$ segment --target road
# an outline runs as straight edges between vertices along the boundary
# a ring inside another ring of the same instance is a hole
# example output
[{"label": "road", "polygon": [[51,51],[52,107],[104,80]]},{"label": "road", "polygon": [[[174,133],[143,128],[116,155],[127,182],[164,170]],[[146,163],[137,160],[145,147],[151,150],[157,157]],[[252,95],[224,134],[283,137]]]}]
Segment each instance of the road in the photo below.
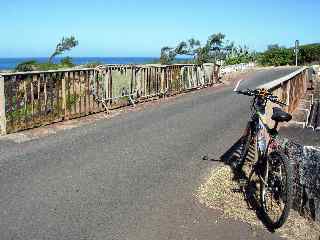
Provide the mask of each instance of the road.
[{"label": "road", "polygon": [[[214,89],[206,89],[186,94],[166,103],[149,106],[145,110],[121,114],[109,120],[99,121],[81,128],[72,129],[39,139],[18,144],[8,140],[0,139],[0,240],[19,239],[81,239],[128,240],[188,239],[278,239],[278,235],[273,235],[263,230],[252,233],[251,229],[247,224],[218,218],[219,212],[207,209],[196,201],[194,194],[209,170],[217,166],[217,163],[202,160],[202,155],[209,154],[218,158],[239,138],[248,116],[248,97],[233,95],[231,85]],[[296,69],[283,68],[257,71],[244,83],[242,87],[253,87],[290,73]]]}]

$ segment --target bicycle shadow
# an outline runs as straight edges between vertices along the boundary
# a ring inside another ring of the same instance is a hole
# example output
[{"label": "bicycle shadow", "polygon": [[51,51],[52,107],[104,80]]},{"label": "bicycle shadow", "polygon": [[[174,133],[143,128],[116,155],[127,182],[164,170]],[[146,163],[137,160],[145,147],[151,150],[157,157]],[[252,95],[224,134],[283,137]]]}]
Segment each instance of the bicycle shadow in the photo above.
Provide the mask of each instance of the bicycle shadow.
[{"label": "bicycle shadow", "polygon": [[[208,161],[217,161],[222,162],[230,167],[232,171],[233,177],[232,175],[232,180],[238,183],[239,189],[232,189],[232,191],[237,192],[242,192],[245,200],[249,209],[255,211],[255,213],[258,218],[263,224],[267,229],[268,231],[272,232],[276,231],[266,222],[260,202],[259,184],[258,181],[253,179],[248,183],[250,171],[244,167],[240,170],[236,168],[237,163],[240,157],[241,149],[243,141],[242,137],[236,141],[225,153],[221,155],[219,159],[208,159]],[[255,154],[253,150],[253,146],[251,146],[246,160],[246,164],[253,164],[255,161]]]}]

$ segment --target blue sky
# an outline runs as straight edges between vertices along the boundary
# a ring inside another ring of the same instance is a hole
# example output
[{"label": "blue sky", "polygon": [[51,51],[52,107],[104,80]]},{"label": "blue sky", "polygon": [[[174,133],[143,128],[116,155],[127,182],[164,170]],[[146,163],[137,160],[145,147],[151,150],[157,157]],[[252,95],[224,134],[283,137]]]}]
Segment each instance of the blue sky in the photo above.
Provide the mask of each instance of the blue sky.
[{"label": "blue sky", "polygon": [[169,45],[176,45],[178,41],[185,40],[192,37],[205,41],[211,33],[221,32],[225,33],[228,39],[232,40],[239,44],[247,44],[251,49],[263,50],[271,43],[277,43],[287,46],[293,45],[295,39],[299,39],[301,43],[307,43],[320,42],[320,0],[274,0],[270,1],[238,0],[221,1],[207,0],[163,0],[159,1],[147,0],[85,0],[0,0],[1,13],[0,18],[0,57],[35,57],[48,56],[62,36],[75,35],[79,42],[79,46],[67,55],[76,56],[158,56],[162,46]]}]

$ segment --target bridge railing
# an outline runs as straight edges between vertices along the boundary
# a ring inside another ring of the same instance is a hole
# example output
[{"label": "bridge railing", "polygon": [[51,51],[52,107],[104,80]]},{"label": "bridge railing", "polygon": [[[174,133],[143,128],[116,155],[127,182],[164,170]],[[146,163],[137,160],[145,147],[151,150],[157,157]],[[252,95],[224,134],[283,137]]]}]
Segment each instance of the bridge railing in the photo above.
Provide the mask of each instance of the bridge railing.
[{"label": "bridge railing", "polygon": [[[285,110],[291,113],[296,110],[299,105],[299,100],[303,97],[307,90],[308,78],[308,67],[303,67],[290,74],[258,87],[259,88],[263,88],[271,90],[273,94],[277,96],[288,105]],[[266,111],[268,116],[272,116],[272,108],[276,106],[275,104],[271,103],[267,105]],[[269,123],[271,123],[271,119],[270,121]]]},{"label": "bridge railing", "polygon": [[106,101],[108,108],[112,109],[128,105],[128,95],[140,101],[151,97],[160,96],[165,94],[170,95],[176,94],[193,89],[214,84],[218,76],[216,67],[212,64],[198,65],[178,64],[174,65],[105,65],[99,68],[89,68],[43,71],[7,73],[0,75],[0,129],[2,135],[59,121],[80,117],[99,112],[104,111],[105,107],[95,98],[98,96],[103,97]]}]

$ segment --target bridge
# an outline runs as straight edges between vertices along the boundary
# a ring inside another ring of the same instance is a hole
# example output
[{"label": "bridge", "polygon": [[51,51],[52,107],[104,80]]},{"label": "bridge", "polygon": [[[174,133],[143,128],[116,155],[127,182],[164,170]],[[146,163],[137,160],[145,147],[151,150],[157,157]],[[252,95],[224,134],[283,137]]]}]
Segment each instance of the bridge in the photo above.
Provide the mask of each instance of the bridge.
[{"label": "bridge", "polygon": [[[80,127],[54,133],[37,139],[17,141],[12,135],[3,136],[0,141],[0,239],[7,239],[177,239],[208,239],[212,236],[222,239],[274,239],[278,236],[259,229],[253,237],[249,226],[240,222],[218,218],[219,212],[205,208],[195,200],[194,193],[210,170],[216,167],[220,163],[209,161],[203,161],[202,156],[207,154],[218,160],[239,138],[247,121],[249,111],[248,98],[232,93],[233,83],[211,85],[213,78],[208,78],[211,82],[206,83],[211,86],[198,91],[187,92],[180,96],[162,99],[124,113]],[[264,69],[254,72],[245,79],[242,86],[252,88],[266,84],[288,101],[291,111],[297,104],[297,98],[305,91],[305,69],[289,67]],[[11,118],[1,125],[4,133],[16,130],[7,123],[14,120],[11,113]],[[10,74],[2,77],[2,90],[9,86],[4,83],[4,78],[13,78]],[[72,107],[69,112],[64,112],[64,107],[62,114],[76,113]],[[90,69],[78,76],[88,76]],[[269,83],[276,79],[280,79],[279,83]],[[67,101],[63,100],[61,104],[66,106]],[[37,106],[33,105],[33,111],[37,111]],[[2,110],[2,118],[7,113]],[[164,73],[159,69],[159,76]],[[37,118],[31,116],[35,123]],[[163,84],[159,78],[159,86]],[[33,87],[25,90],[33,91]],[[33,93],[29,98],[35,98]],[[42,90],[40,85],[36,89]],[[51,109],[49,113],[56,112]]]}]

